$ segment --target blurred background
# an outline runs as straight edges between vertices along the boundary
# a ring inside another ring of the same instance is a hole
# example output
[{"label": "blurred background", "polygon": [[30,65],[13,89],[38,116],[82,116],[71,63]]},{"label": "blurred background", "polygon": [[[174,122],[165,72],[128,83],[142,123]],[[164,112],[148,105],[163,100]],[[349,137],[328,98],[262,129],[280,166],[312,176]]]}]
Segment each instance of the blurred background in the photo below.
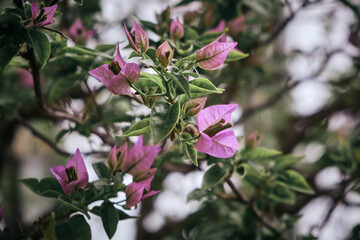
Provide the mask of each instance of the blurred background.
[{"label": "blurred background", "polygon": [[[131,27],[134,20],[140,22],[154,43],[160,41],[158,34],[168,27],[165,20],[178,18],[189,28],[194,28],[200,33],[215,29],[223,20],[228,28],[227,41],[238,41],[237,49],[250,54],[246,59],[226,65],[221,70],[206,73],[215,85],[225,89],[223,94],[209,97],[207,104],[238,103],[240,107],[233,115],[234,128],[238,137],[244,137],[257,130],[263,137],[261,146],[304,157],[294,168],[302,173],[315,191],[313,195],[298,194],[294,205],[280,204],[273,210],[276,216],[301,215],[289,236],[303,235],[325,240],[338,239],[359,239],[360,217],[360,200],[358,183],[360,179],[360,134],[359,130],[360,96],[359,60],[360,34],[360,2],[356,0],[206,0],[201,1],[121,0],[84,0],[84,5],[80,7],[74,1],[64,0],[58,3],[64,14],[55,18],[55,28],[66,33],[78,16],[87,30],[95,29],[96,33],[86,44],[90,48],[95,48],[99,43],[115,45],[119,41],[124,59],[130,54],[123,26],[124,21]],[[3,224],[17,228],[31,225],[34,220],[51,213],[58,203],[35,195],[17,181],[22,178],[50,176],[49,167],[68,161],[60,151],[74,153],[77,147],[85,154],[84,158],[92,180],[96,178],[91,166],[94,162],[106,159],[106,155],[92,152],[109,151],[110,147],[103,144],[102,138],[90,132],[62,131],[76,127],[66,120],[43,120],[35,108],[31,87],[19,81],[18,72],[4,76],[0,84],[0,105],[12,106],[0,115],[0,155],[1,187],[0,202],[7,207]],[[141,219],[121,221],[114,239],[182,239],[182,229],[192,223],[199,212],[205,211],[201,219],[210,227],[219,224],[225,232],[227,228],[217,214],[232,214],[232,210],[218,203],[187,201],[187,195],[201,186],[202,178],[207,166],[203,162],[198,169],[183,161],[176,146],[166,146],[170,150],[157,157],[157,162],[167,161],[161,168],[157,183],[162,190],[157,196],[144,200],[137,210],[129,211],[132,215],[141,214]],[[79,81],[72,84],[54,99],[55,104],[66,107],[69,112],[81,113],[87,110],[86,86]],[[120,98],[110,106],[102,106],[111,113],[112,106],[116,106],[117,112],[138,116],[146,114],[148,109]],[[107,239],[98,216],[93,215],[90,221],[93,239]],[[50,90],[57,80],[55,75],[45,68],[46,88]],[[108,103],[109,92],[103,91],[97,95],[95,100],[99,106]],[[101,87],[97,80],[87,76],[86,81],[89,88],[95,91]],[[240,225],[247,221],[247,216],[238,213],[235,219]],[[0,4],[0,9],[7,7],[12,2],[3,0]],[[123,126],[119,121],[114,123],[115,132]],[[213,234],[211,239],[224,239]],[[4,79],[12,79],[11,83],[5,83]],[[67,45],[75,45],[74,41],[69,41]]]}]

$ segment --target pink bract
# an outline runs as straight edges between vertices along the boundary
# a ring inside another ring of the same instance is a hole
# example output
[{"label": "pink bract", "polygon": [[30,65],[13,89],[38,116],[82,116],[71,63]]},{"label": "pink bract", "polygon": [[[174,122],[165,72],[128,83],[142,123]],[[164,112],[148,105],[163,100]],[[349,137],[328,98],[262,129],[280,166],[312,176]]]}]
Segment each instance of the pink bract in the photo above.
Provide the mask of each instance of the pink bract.
[{"label": "pink bract", "polygon": [[236,42],[219,42],[219,41],[224,35],[223,33],[220,37],[208,45],[204,47],[197,52],[195,58],[197,62],[198,60],[199,67],[200,67],[206,70],[213,70],[219,68],[225,61],[227,56],[230,52],[237,44]]},{"label": "pink bract", "polygon": [[170,38],[173,40],[178,40],[182,38],[184,34],[184,29],[178,17],[177,16],[176,20],[172,20],[170,27]]},{"label": "pink bract", "polygon": [[161,191],[150,191],[151,181],[152,181],[154,177],[152,177],[140,182],[134,182],[132,183],[128,186],[127,187],[125,191],[127,199],[126,198],[126,203],[125,207],[130,208],[137,205],[141,200],[156,194]]},{"label": "pink bract", "polygon": [[34,27],[32,28],[39,27],[49,25],[53,23],[53,19],[55,12],[57,8],[57,4],[54,5],[49,7],[45,7],[41,9],[40,8],[38,4],[32,3],[31,8],[32,15],[31,20],[31,22],[26,26],[27,28]]},{"label": "pink bract", "polygon": [[84,189],[88,182],[88,175],[84,161],[78,148],[75,153],[65,166],[60,165],[50,168],[51,173],[54,175],[60,184],[65,194],[71,195],[76,188]]},{"label": "pink bract", "polygon": [[[116,54],[113,62],[110,64],[104,64],[88,72],[100,81],[113,93],[117,95],[130,95],[132,94],[130,86],[128,82],[134,83],[138,81],[140,73],[140,68],[137,64],[133,63],[126,63],[121,57],[118,43]],[[119,68],[119,72],[113,72],[116,70],[111,69],[111,65]]]},{"label": "pink bract", "polygon": [[[217,32],[224,31],[226,28],[226,24],[225,20],[221,20],[219,24],[215,28],[210,30],[209,32]],[[226,42],[226,36],[224,33],[219,40],[219,42]]]},{"label": "pink bract", "polygon": [[136,52],[140,54],[146,52],[149,47],[149,41],[148,37],[146,33],[135,20],[134,23],[134,24],[130,32],[131,33],[129,33],[125,24],[124,22],[124,24],[125,32],[130,45]]},{"label": "pink bract", "polygon": [[166,68],[171,61],[173,57],[174,53],[174,51],[170,46],[168,42],[169,41],[165,41],[165,42],[161,44],[158,48],[156,52],[157,57],[162,65]]},{"label": "pink bract", "polygon": [[[204,109],[198,114],[197,118],[197,122],[200,133],[201,134],[197,142],[194,147],[197,150],[218,158],[225,158],[232,157],[238,149],[238,143],[235,134],[232,129],[225,128],[225,125],[231,124],[231,113],[237,108],[238,104],[230,104],[226,105],[214,105]],[[212,133],[210,137],[207,132],[212,129]]]}]

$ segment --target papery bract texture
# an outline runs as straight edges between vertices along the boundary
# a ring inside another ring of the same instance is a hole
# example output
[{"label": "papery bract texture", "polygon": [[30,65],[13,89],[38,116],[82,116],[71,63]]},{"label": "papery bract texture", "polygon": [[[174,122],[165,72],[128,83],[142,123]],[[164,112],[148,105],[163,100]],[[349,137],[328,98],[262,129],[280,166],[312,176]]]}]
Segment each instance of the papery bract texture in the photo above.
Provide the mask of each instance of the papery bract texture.
[{"label": "papery bract texture", "polygon": [[141,200],[156,194],[161,191],[150,191],[151,182],[154,178],[152,177],[140,182],[134,182],[132,183],[128,186],[127,187],[125,191],[127,199],[126,198],[126,203],[125,207],[129,208],[133,206],[136,206]]},{"label": "papery bract texture", "polygon": [[199,66],[200,67],[206,70],[213,70],[219,68],[225,61],[227,56],[230,52],[237,44],[236,42],[219,42],[219,40],[223,37],[223,33],[220,37],[213,42],[199,50],[196,54],[195,58],[198,62]]},{"label": "papery bract texture", "polygon": [[130,32],[129,33],[126,26],[124,22],[124,24],[125,32],[130,45],[136,52],[140,54],[145,52],[148,50],[149,46],[149,41],[148,37],[146,33],[135,20],[134,23],[134,24]]},{"label": "papery bract texture", "polygon": [[86,166],[78,148],[75,153],[66,165],[65,167],[60,165],[50,168],[51,173],[54,175],[59,182],[65,194],[71,195],[75,189],[75,188],[79,188],[84,189],[88,182],[88,175],[87,171]]},{"label": "papery bract texture", "polygon": [[100,81],[113,93],[117,95],[130,95],[132,94],[130,86],[128,82],[135,83],[138,81],[140,73],[140,68],[137,64],[133,63],[126,63],[122,58],[120,54],[119,45],[118,43],[116,54],[114,60],[111,64],[104,64],[88,72]]},{"label": "papery bract texture", "polygon": [[230,157],[234,155],[238,148],[238,144],[237,139],[232,129],[228,129],[231,125],[231,113],[237,108],[238,104],[229,104],[227,105],[214,105],[204,109],[200,111],[197,117],[197,122],[200,133],[200,137],[194,147],[197,150],[218,158],[226,158]]},{"label": "papery bract texture", "polygon": [[41,9],[40,8],[38,4],[32,3],[31,8],[32,15],[31,20],[31,22],[26,26],[27,28],[34,27],[39,27],[49,25],[53,23],[53,18],[57,8],[57,4],[54,5],[49,7],[45,7]]},{"label": "papery bract texture", "polygon": [[184,30],[183,26],[180,21],[178,17],[177,16],[176,20],[172,20],[170,27],[170,38],[173,40],[178,40],[182,38],[184,34]]},{"label": "papery bract texture", "polygon": [[169,41],[165,41],[165,42],[161,44],[158,48],[156,52],[157,57],[162,65],[166,68],[171,61],[173,57],[174,53],[174,51],[170,46],[168,42]]}]

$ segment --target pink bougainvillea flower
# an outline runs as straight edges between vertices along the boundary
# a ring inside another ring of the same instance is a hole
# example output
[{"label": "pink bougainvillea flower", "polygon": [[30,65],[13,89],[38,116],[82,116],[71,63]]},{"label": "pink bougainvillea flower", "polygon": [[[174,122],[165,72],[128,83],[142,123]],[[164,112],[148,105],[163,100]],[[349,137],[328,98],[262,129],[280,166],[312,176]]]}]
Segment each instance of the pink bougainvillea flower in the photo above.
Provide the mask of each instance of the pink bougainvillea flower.
[{"label": "pink bougainvillea flower", "polygon": [[130,208],[137,205],[141,200],[156,194],[161,191],[150,191],[151,183],[154,177],[152,177],[140,182],[134,182],[127,186],[125,190],[126,196],[127,198],[125,207]]},{"label": "pink bougainvillea flower", "polygon": [[52,24],[53,23],[53,19],[57,6],[57,4],[54,5],[49,7],[45,7],[40,9],[39,5],[32,3],[31,8],[32,15],[31,20],[31,22],[26,26],[27,28],[34,27],[32,28],[39,27],[40,27]]},{"label": "pink bougainvillea flower", "polygon": [[[221,20],[219,24],[213,29],[212,29],[209,31],[207,32],[217,32],[224,31],[226,27],[226,23],[225,20]],[[219,40],[219,42],[226,42],[226,36],[224,33]]]},{"label": "pink bougainvillea flower", "polygon": [[234,155],[238,148],[238,144],[237,139],[233,130],[229,129],[232,126],[231,121],[231,113],[237,108],[238,104],[230,104],[226,105],[214,105],[204,109],[198,114],[197,118],[197,122],[200,133],[201,134],[197,142],[194,147],[196,149],[199,151],[218,158],[226,158],[230,157]]},{"label": "pink bougainvillea flower", "polygon": [[119,171],[123,162],[126,161],[127,155],[127,142],[120,147],[118,148],[115,146],[113,147],[109,154],[107,162],[110,169],[114,172]]},{"label": "pink bougainvillea flower", "polygon": [[149,41],[148,37],[146,33],[135,20],[134,23],[134,24],[130,32],[131,33],[129,33],[125,24],[124,22],[124,26],[127,38],[131,46],[136,52],[140,54],[146,52],[149,47]]},{"label": "pink bougainvillea flower", "polygon": [[259,135],[257,130],[256,130],[250,134],[246,137],[246,147],[251,148],[257,147],[259,145],[262,140],[263,136],[261,136]]},{"label": "pink bougainvillea flower", "polygon": [[17,71],[17,76],[21,85],[26,88],[30,88],[34,86],[33,78],[32,74],[27,70],[22,68],[19,68]]},{"label": "pink bougainvillea flower", "polygon": [[172,20],[170,27],[170,38],[173,40],[178,40],[182,38],[184,34],[184,29],[178,17],[177,16],[176,20]]},{"label": "pink bougainvillea flower", "polygon": [[4,206],[0,208],[0,222],[2,220],[5,210],[5,206]]},{"label": "pink bougainvillea flower", "polygon": [[156,52],[157,57],[162,65],[166,68],[171,61],[173,57],[174,53],[174,51],[170,46],[168,42],[169,41],[165,41],[165,42],[161,44],[158,48]]},{"label": "pink bougainvillea flower", "polygon": [[119,45],[118,43],[116,54],[113,62],[109,64],[104,64],[88,72],[100,81],[113,93],[119,95],[132,95],[131,89],[129,83],[135,83],[138,81],[140,73],[140,68],[137,64],[133,63],[126,63],[122,58],[120,54]]},{"label": "pink bougainvillea flower", "polygon": [[229,21],[227,24],[229,28],[229,35],[234,36],[236,36],[241,32],[247,28],[247,26],[245,23],[244,25],[245,17],[244,15],[241,16],[236,18]]},{"label": "pink bougainvillea flower", "polygon": [[127,156],[125,161],[121,163],[121,170],[130,174],[134,175],[140,171],[147,170],[149,170],[153,163],[155,158],[161,150],[157,145],[153,146],[154,145],[143,145],[143,136],[139,136],[138,140],[137,141],[131,149],[127,152]]},{"label": "pink bougainvillea flower", "polygon": [[95,32],[95,30],[88,30],[90,31],[85,30],[83,23],[80,18],[77,18],[70,28],[69,29],[69,33],[71,37],[74,41],[76,43],[82,44],[86,44],[91,37],[94,36]]},{"label": "pink bougainvillea flower", "polygon": [[60,165],[50,168],[51,173],[54,175],[59,182],[65,194],[71,195],[76,188],[84,189],[88,182],[88,175],[84,161],[78,148],[75,153],[66,165],[66,167]]},{"label": "pink bougainvillea flower", "polygon": [[196,54],[195,58],[198,63],[200,67],[206,70],[213,70],[219,68],[225,61],[227,56],[230,52],[237,44],[236,42],[219,42],[219,40],[223,37],[224,33],[220,37],[208,45],[199,50]]}]

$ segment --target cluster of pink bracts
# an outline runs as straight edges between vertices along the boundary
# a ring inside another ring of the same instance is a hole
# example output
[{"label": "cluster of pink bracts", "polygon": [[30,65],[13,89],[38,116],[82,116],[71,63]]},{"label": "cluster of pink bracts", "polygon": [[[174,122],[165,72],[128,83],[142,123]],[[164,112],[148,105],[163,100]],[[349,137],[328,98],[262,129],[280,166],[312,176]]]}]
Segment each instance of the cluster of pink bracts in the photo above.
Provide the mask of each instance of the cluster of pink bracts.
[{"label": "cluster of pink bracts", "polygon": [[[133,175],[133,182],[126,187],[125,191],[127,199],[125,207],[130,208],[136,205],[143,199],[158,193],[160,191],[150,191],[151,184],[157,169],[155,168],[151,168],[155,158],[162,149],[157,146],[147,145],[143,145],[143,138],[140,136],[134,146],[129,150],[126,143],[118,148],[114,146],[109,155],[108,160],[108,166],[114,173],[119,171]],[[84,161],[78,148],[75,153],[66,165],[65,167],[60,165],[50,168],[51,173],[54,175],[60,184],[65,194],[70,195],[73,193],[76,188],[85,189],[88,182],[88,175]]]}]

